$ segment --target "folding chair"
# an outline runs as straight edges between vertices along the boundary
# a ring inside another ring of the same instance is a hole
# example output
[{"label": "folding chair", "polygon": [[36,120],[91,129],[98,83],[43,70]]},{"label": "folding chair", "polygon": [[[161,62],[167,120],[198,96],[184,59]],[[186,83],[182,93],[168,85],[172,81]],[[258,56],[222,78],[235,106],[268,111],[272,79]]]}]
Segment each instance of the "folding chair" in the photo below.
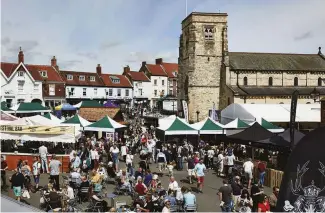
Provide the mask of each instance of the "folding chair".
[{"label": "folding chair", "polygon": [[184,212],[197,212],[197,205],[193,204],[195,205],[189,205],[185,206],[184,210],[186,211]]},{"label": "folding chair", "polygon": [[103,199],[102,199],[99,197],[95,195],[93,195],[91,201],[90,205],[88,206],[86,211],[95,212],[103,212]]}]

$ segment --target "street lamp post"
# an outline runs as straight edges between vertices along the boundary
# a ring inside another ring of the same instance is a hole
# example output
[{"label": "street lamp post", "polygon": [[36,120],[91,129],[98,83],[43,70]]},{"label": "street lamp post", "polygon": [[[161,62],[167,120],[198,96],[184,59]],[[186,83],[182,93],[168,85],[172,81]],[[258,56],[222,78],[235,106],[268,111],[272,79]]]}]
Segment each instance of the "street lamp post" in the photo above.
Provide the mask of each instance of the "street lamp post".
[{"label": "street lamp post", "polygon": [[314,101],[314,103],[319,102],[320,102],[319,98],[320,100],[320,91],[319,93],[315,87],[314,89],[311,93],[310,95]]},{"label": "street lamp post", "polygon": [[199,117],[200,111],[196,111],[197,117],[197,122],[199,122]]}]

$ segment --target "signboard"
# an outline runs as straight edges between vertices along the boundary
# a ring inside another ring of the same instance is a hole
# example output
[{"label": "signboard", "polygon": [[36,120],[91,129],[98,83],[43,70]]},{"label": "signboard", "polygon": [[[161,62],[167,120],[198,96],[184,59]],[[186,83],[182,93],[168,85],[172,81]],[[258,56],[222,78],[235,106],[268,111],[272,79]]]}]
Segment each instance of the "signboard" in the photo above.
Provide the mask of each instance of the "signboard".
[{"label": "signboard", "polygon": [[53,135],[70,134],[74,134],[74,127],[68,126],[57,126],[53,127],[49,126],[30,126],[12,125],[0,125],[0,132],[4,133],[23,134],[49,134]]},{"label": "signboard", "polygon": [[293,148],[294,142],[295,123],[296,115],[297,104],[297,100],[299,95],[299,92],[296,90],[292,95],[291,103],[290,120],[289,127],[290,125],[290,136],[291,148]]},{"label": "signboard", "polygon": [[170,111],[174,112],[177,111],[177,100],[164,100],[163,103],[163,110]]},{"label": "signboard", "polygon": [[110,133],[106,132],[106,137],[108,141],[114,141],[114,133]]},{"label": "signboard", "polygon": [[186,121],[187,123],[189,119],[187,118],[189,117],[188,108],[187,102],[184,100],[182,100],[183,109],[184,115],[184,117]]}]

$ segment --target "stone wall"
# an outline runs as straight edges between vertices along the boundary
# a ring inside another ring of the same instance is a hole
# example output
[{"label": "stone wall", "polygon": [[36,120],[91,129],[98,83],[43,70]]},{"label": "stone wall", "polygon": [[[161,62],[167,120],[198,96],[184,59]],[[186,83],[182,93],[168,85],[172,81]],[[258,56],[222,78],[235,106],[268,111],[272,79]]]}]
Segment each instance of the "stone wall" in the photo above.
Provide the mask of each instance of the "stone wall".
[{"label": "stone wall", "polygon": [[[240,71],[238,75],[238,85],[244,85],[244,77],[247,77],[247,86],[269,86],[269,77],[273,77],[273,86],[294,86],[294,78],[298,76],[298,86],[309,86],[314,87],[318,86],[318,78],[325,78],[325,72],[308,72],[310,71],[302,72],[278,72],[272,71],[274,72],[260,71]],[[231,80],[231,85],[236,86],[237,84],[237,73],[232,70],[230,76]],[[323,86],[325,85],[323,82]]]},{"label": "stone wall", "polygon": [[[195,112],[199,111],[200,120],[208,116],[209,110],[212,109],[213,101],[216,105],[216,109],[220,109],[219,101],[221,72],[223,68],[224,52],[224,47],[227,46],[227,40],[224,41],[223,32],[227,24],[227,14],[191,13],[182,23],[182,34],[180,39],[179,58],[179,76],[178,89],[179,107],[180,105],[180,100],[184,99],[188,101],[189,115],[189,120],[196,121],[197,113]],[[212,31],[211,37],[207,39],[205,31],[208,29]]]}]

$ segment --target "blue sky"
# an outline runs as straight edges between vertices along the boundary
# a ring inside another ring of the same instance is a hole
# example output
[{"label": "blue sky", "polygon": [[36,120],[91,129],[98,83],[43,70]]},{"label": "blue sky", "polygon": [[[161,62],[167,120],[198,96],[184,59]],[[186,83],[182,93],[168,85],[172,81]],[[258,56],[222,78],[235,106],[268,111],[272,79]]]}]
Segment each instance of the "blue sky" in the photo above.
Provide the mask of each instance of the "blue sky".
[{"label": "blue sky", "polygon": [[[121,73],[124,65],[129,65],[132,70],[138,70],[142,61],[153,62],[155,58],[163,57],[165,62],[177,62],[178,53],[179,37],[181,30],[181,21],[186,17],[185,0],[58,0],[54,1],[46,0],[1,0],[1,55],[2,61],[16,62],[20,45],[25,52],[25,63],[34,64],[50,64],[50,59],[54,54],[57,58],[60,68],[68,70],[85,71],[95,72],[97,64],[101,64],[104,73]],[[317,53],[318,47],[322,46],[325,53],[325,0],[188,0],[188,12],[228,12],[228,23],[229,51],[264,52]]]}]

